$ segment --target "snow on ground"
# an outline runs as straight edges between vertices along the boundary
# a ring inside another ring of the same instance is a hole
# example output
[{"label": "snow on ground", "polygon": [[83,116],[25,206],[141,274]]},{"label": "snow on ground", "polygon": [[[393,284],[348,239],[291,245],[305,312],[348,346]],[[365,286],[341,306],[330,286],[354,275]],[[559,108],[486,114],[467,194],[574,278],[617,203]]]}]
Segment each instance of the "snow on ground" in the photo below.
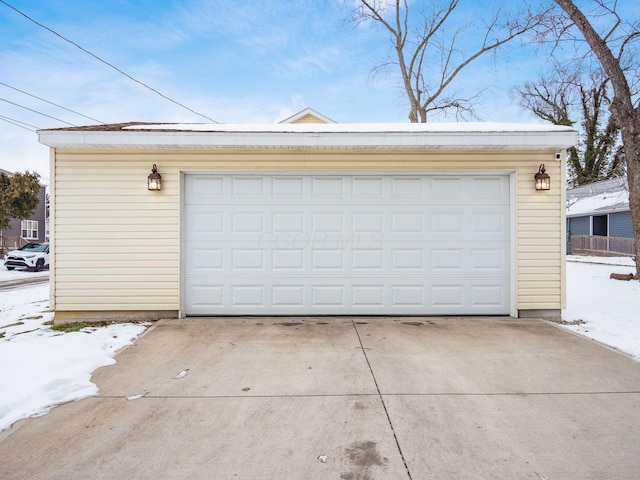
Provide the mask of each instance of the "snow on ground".
[{"label": "snow on ground", "polygon": [[640,282],[636,280],[630,281],[622,281],[609,278],[611,273],[629,274],[635,272],[631,258],[619,257],[611,259],[600,257],[569,257],[567,264],[567,309],[562,311],[562,318],[565,323],[574,323],[574,325],[564,325],[569,329],[617,349],[632,356],[636,361],[640,361]]},{"label": "snow on ground", "polygon": [[[91,382],[91,373],[99,367],[113,364],[116,351],[132,343],[145,329],[146,325],[120,324],[96,328],[88,328],[72,333],[63,333],[51,329],[50,322],[53,316],[48,307],[49,285],[38,284],[0,291],[0,380],[2,384],[0,391],[0,431],[9,427],[19,419],[46,414],[55,405],[98,394],[98,387]],[[636,361],[640,361],[640,282],[611,280],[610,273],[633,273],[632,262],[627,258],[569,257],[567,264],[567,309],[563,311],[563,327],[608,345],[632,356]],[[0,282],[27,276],[47,275],[47,273],[8,272],[0,266]]]},{"label": "snow on ground", "polygon": [[[0,382],[0,432],[19,419],[46,414],[53,406],[98,394],[98,387],[90,381],[92,372],[99,367],[115,364],[114,355],[120,349],[131,344],[135,338],[145,330],[146,325],[122,324],[96,328],[86,328],[78,332],[66,333],[52,330],[50,324],[54,314],[49,311],[49,284],[39,284],[0,291]],[[6,281],[4,268],[0,266],[0,281]],[[10,272],[13,280],[23,272]]]},{"label": "snow on ground", "polygon": [[4,266],[0,266],[0,282],[24,279],[26,278],[43,277],[49,277],[49,272],[45,270],[41,272],[31,272],[22,270],[18,270],[8,271]]}]

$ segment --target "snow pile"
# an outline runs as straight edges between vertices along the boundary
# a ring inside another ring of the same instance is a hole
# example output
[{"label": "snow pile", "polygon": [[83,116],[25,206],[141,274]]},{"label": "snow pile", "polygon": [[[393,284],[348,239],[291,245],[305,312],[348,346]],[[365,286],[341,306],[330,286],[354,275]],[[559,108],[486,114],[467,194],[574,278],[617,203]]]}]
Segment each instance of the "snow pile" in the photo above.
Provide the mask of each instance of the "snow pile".
[{"label": "snow pile", "polygon": [[632,281],[620,281],[608,278],[612,272],[624,274],[635,273],[635,268],[628,266],[620,266],[620,264],[629,264],[632,260],[625,258],[606,259],[601,257],[593,257],[599,261],[610,261],[616,265],[567,262],[567,308],[562,314],[563,321],[572,325],[566,325],[566,328],[622,351],[632,356],[636,361],[640,361],[640,282],[636,280]]},{"label": "snow pile", "polygon": [[27,417],[43,415],[56,405],[98,394],[98,387],[90,381],[92,372],[99,367],[115,364],[114,355],[119,349],[131,344],[134,339],[145,330],[146,325],[120,324],[97,328],[86,328],[78,332],[64,333],[52,330],[49,324],[54,315],[48,309],[49,285],[39,285],[0,292],[0,378],[4,384],[0,398],[0,431],[9,427],[16,421]]}]

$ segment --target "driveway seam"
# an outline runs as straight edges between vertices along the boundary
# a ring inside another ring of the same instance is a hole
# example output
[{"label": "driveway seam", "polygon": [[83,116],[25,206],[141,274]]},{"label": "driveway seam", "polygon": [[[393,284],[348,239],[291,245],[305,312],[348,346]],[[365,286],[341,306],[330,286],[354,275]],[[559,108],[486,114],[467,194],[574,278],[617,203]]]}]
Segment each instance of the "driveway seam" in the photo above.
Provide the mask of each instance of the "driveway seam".
[{"label": "driveway seam", "polygon": [[[151,399],[234,399],[250,399],[273,398],[338,398],[361,397],[379,397],[378,393],[365,394],[367,393],[359,394],[295,394],[273,395],[162,395],[146,394],[138,398],[140,399],[144,398]],[[117,399],[127,398],[127,395],[102,395],[98,394],[90,398]]]},{"label": "driveway seam", "polygon": [[351,321],[355,331],[360,347],[365,359],[370,372],[380,400],[382,405],[391,430],[399,453],[407,474],[408,479],[412,480],[412,476],[403,452],[389,413],[374,373],[358,330],[353,318]]},{"label": "driveway seam", "polygon": [[[370,393],[326,394],[295,394],[273,395],[168,395],[146,394],[139,398],[156,399],[178,399],[182,398],[187,399],[239,399],[284,398],[337,398],[360,397],[379,397],[383,396],[392,397],[469,397],[516,397],[539,396],[574,396],[639,395],[640,391],[585,391],[583,392],[494,392],[480,393],[476,392],[424,393]],[[127,395],[106,395],[98,394],[91,398],[116,399],[120,399],[127,398]]]}]

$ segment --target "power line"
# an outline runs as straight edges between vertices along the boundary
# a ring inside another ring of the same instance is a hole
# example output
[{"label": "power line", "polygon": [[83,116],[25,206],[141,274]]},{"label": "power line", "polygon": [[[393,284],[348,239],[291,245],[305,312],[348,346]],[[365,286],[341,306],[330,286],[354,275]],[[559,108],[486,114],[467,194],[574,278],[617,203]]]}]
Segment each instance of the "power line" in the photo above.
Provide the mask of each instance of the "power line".
[{"label": "power line", "polygon": [[42,129],[41,128],[25,122],[9,117],[2,115],[0,115],[0,118],[14,122],[16,122],[26,126],[31,127],[36,130]]},{"label": "power line", "polygon": [[0,85],[2,85],[19,92],[37,99],[65,110],[75,114],[102,124],[106,123],[96,119],[85,115],[73,110],[57,104],[35,95],[22,90],[7,84],[3,82],[0,82]]},{"label": "power line", "polygon": [[216,123],[219,123],[207,116],[197,112],[181,103],[163,94],[157,90],[141,81],[136,79],[117,67],[84,48],[78,44],[46,26],[33,19],[23,12],[9,4],[3,0],[0,0],[1,3],[10,8],[30,21],[41,27],[93,57],[102,63],[112,68],[124,76],[150,90],[169,101],[199,116]]},{"label": "power line", "polygon": [[[33,133],[37,133],[37,127],[33,127],[36,128],[36,129],[32,129],[19,124],[19,123],[23,123],[23,122],[0,115],[0,120],[4,121],[18,127],[26,130]],[[29,124],[24,124],[27,125]]]},{"label": "power line", "polygon": [[38,114],[55,120],[66,124],[74,127],[78,126],[71,123],[55,117],[49,115],[30,108],[24,106],[11,101],[7,100],[3,98],[0,98],[0,101],[3,101],[7,103],[11,104]]}]

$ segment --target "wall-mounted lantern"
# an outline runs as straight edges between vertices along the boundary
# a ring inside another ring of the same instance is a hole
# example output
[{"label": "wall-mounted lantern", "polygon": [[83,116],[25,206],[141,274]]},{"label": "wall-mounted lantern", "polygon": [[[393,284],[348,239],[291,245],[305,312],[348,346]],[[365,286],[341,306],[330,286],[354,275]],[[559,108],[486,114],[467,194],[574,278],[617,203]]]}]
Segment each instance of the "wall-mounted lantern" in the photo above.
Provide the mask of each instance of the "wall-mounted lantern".
[{"label": "wall-mounted lantern", "polygon": [[539,167],[539,171],[535,175],[535,187],[537,191],[546,190],[550,190],[550,177],[546,172],[545,165],[541,164]]},{"label": "wall-mounted lantern", "polygon": [[157,172],[157,168],[156,164],[153,164],[151,173],[148,177],[148,190],[153,191],[161,191],[161,175]]}]

